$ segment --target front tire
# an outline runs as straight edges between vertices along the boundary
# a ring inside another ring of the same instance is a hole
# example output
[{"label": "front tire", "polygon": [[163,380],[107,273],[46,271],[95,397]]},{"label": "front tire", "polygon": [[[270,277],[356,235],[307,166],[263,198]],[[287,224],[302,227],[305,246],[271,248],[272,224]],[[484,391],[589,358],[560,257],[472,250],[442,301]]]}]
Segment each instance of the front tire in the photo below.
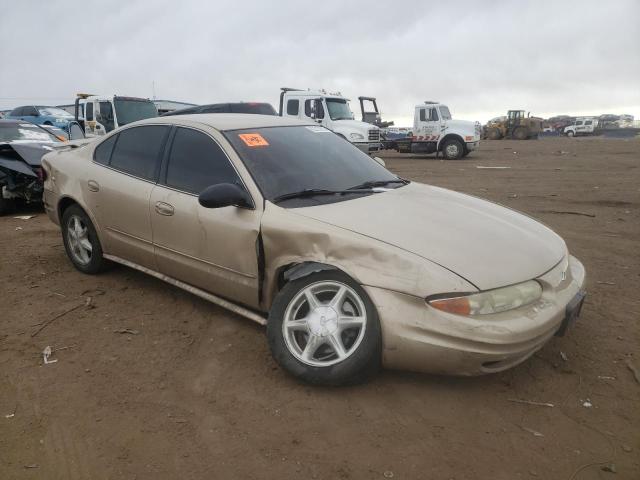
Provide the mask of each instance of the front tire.
[{"label": "front tire", "polygon": [[273,357],[283,369],[295,377],[308,383],[320,385],[341,385],[361,383],[367,380],[378,371],[381,361],[381,332],[377,311],[363,288],[344,273],[336,270],[318,272],[292,281],[286,284],[276,297],[269,314],[267,334]]},{"label": "front tire", "polygon": [[570,132],[567,132],[567,136],[570,137],[574,137],[575,135],[576,134],[572,131],[568,131]]},{"label": "front tire", "polygon": [[464,151],[464,147],[462,143],[458,140],[454,139],[446,140],[442,148],[444,158],[450,160],[454,160],[462,158]]},{"label": "front tire", "polygon": [[89,274],[95,274],[104,270],[107,266],[108,262],[103,256],[102,248],[95,229],[90,219],[84,210],[77,205],[72,205],[64,211],[62,218],[61,225],[64,246],[68,256],[75,268],[84,273]]},{"label": "front tire", "polygon": [[488,132],[487,137],[488,139],[493,140],[498,140],[502,138],[502,134],[498,128],[490,128]]},{"label": "front tire", "polygon": [[528,129],[525,127],[517,127],[513,134],[513,138],[517,140],[524,140],[528,139],[529,135]]}]

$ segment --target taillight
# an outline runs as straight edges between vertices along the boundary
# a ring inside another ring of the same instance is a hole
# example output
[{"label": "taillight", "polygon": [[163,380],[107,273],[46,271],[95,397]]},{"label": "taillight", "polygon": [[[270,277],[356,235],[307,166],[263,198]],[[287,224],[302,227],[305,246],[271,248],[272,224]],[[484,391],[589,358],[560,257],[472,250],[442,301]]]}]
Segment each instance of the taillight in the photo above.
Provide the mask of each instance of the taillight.
[{"label": "taillight", "polygon": [[38,179],[41,183],[44,183],[46,181],[47,177],[47,173],[45,169],[43,168],[36,168],[35,171],[37,175]]}]

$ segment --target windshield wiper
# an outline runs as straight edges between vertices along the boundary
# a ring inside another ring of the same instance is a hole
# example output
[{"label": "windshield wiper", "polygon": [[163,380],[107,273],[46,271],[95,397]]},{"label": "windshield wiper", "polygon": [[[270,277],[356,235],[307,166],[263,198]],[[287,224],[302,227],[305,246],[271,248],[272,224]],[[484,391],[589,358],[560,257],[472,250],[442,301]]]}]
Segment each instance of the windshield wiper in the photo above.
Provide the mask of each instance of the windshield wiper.
[{"label": "windshield wiper", "polygon": [[394,183],[400,183],[404,185],[408,184],[410,181],[400,178],[388,180],[369,181],[363,182],[363,183],[349,188],[348,190],[356,190],[367,189],[377,187],[382,187]]},{"label": "windshield wiper", "polygon": [[348,194],[371,193],[370,190],[357,189],[353,188],[355,189],[341,190],[313,189],[307,189],[295,192],[280,195],[273,198],[272,201],[274,203],[278,203],[285,200],[296,198],[301,198],[322,195],[341,195]]}]

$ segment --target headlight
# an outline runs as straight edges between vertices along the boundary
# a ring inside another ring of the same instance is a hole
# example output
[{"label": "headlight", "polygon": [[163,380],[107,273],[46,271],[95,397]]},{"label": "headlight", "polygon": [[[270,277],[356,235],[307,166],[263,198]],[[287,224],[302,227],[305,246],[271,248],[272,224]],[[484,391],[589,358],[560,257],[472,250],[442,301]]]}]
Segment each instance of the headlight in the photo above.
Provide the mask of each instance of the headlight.
[{"label": "headlight", "polygon": [[354,140],[364,140],[365,137],[361,134],[357,133],[351,133],[350,136],[351,139]]},{"label": "headlight", "polygon": [[537,281],[532,280],[519,284],[510,286],[468,295],[442,298],[427,299],[428,304],[434,308],[451,313],[463,315],[475,315],[492,314],[506,311],[527,305],[539,299],[542,294],[542,287]]}]

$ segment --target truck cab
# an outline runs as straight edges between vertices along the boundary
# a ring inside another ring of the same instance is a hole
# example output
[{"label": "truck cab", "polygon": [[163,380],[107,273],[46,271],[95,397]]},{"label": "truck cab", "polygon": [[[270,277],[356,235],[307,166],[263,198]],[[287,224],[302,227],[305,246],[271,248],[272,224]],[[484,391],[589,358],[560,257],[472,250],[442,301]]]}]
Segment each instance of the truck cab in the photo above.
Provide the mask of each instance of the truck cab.
[{"label": "truck cab", "polygon": [[122,126],[139,120],[157,117],[158,113],[156,106],[150,99],[112,95],[107,96],[86,94],[78,94],[76,99],[74,112],[76,120],[83,126],[87,137],[104,135]]},{"label": "truck cab", "polygon": [[594,117],[578,117],[574,123],[564,128],[564,134],[570,137],[581,135],[586,135],[593,134],[597,126],[598,120]]},{"label": "truck cab", "polygon": [[329,93],[323,90],[316,91],[281,88],[279,115],[298,118],[305,120],[311,119],[352,143],[365,153],[370,154],[380,149],[380,129],[375,125],[355,120],[349,105],[349,100],[339,93]]},{"label": "truck cab", "polygon": [[427,153],[442,152],[444,157],[448,159],[458,159],[467,155],[479,145],[481,133],[481,126],[479,122],[475,122],[463,120],[454,120],[447,106],[438,102],[425,101],[424,104],[416,105],[414,113],[414,122],[413,133],[409,146],[411,153]]}]

